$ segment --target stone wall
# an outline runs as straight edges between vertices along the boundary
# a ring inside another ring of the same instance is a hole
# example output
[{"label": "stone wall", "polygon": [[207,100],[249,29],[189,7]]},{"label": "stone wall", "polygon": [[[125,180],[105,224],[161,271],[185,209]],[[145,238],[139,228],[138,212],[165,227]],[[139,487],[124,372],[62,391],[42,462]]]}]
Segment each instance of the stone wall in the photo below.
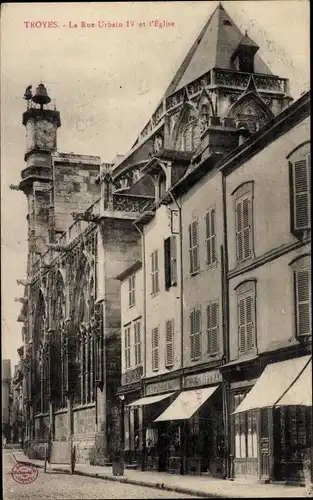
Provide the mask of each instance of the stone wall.
[{"label": "stone wall", "polygon": [[91,460],[94,454],[95,446],[96,424],[96,411],[94,406],[87,408],[73,410],[73,444],[76,450],[76,463],[90,463]]},{"label": "stone wall", "polygon": [[58,441],[62,441],[67,439],[68,435],[68,416],[66,411],[64,412],[55,414],[54,417],[54,440]]}]

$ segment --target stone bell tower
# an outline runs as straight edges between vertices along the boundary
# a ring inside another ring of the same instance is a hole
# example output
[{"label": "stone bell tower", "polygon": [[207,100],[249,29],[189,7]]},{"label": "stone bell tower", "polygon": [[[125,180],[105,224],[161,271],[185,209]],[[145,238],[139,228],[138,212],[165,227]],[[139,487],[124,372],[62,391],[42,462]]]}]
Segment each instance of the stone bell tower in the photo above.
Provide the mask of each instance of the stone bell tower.
[{"label": "stone bell tower", "polygon": [[18,188],[26,194],[28,201],[28,216],[29,262],[30,267],[38,258],[38,254],[44,253],[46,243],[53,242],[54,238],[54,214],[52,184],[52,167],[51,154],[57,150],[57,130],[61,124],[59,111],[51,104],[51,100],[43,83],[40,83],[32,96],[31,86],[27,87],[24,97],[27,103],[27,108],[23,115],[22,122],[26,129],[26,150],[24,158],[26,165],[21,174],[21,181]]}]

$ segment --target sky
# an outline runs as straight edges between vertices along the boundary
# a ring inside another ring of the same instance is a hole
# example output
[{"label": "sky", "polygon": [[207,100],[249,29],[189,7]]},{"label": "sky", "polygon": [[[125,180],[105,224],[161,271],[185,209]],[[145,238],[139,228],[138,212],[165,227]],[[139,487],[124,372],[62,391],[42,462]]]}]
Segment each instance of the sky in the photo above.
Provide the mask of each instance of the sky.
[{"label": "sky", "polygon": [[[17,285],[16,280],[26,277],[27,238],[27,212],[26,197],[22,192],[10,190],[9,184],[19,184],[21,171],[24,167],[25,131],[22,125],[22,114],[26,108],[23,96],[25,88],[31,83],[34,89],[42,80],[61,115],[62,126],[58,131],[58,151],[99,155],[103,162],[111,162],[117,154],[127,153],[153,112],[175,72],[206,21],[219,2],[214,1],[187,1],[183,2],[55,3],[9,3],[1,5],[1,234],[2,358],[11,358],[14,365],[19,358],[15,350],[22,345],[21,324],[16,322],[22,304],[13,299],[24,295],[23,286]],[[296,99],[309,88],[309,2],[305,0],[250,0],[246,1],[223,1],[223,5],[237,26],[243,31],[247,29],[249,35],[260,47],[259,53],[274,74],[290,79],[291,95]],[[97,27],[99,21],[105,23],[118,23],[135,22],[130,28]],[[166,27],[148,27],[151,20],[165,21],[175,25]],[[69,27],[83,23],[94,23],[96,27]],[[48,28],[49,21],[60,27]]]}]

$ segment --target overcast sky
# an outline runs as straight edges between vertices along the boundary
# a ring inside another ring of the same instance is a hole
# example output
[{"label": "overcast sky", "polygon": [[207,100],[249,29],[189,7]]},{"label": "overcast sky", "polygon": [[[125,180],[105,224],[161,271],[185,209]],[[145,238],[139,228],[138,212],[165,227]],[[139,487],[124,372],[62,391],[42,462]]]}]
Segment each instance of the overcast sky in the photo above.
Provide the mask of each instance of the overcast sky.
[{"label": "overcast sky", "polygon": [[[217,5],[216,1],[187,2],[71,3],[46,3],[4,4],[1,9],[1,161],[2,325],[2,356],[17,361],[16,349],[22,344],[21,324],[16,322],[22,304],[14,302],[14,297],[23,296],[23,287],[16,284],[16,279],[26,277],[27,234],[26,213],[26,197],[22,192],[10,190],[8,186],[20,182],[20,171],[24,168],[25,134],[21,121],[25,105],[23,98],[25,87],[31,83],[34,88],[41,80],[45,83],[61,114],[62,125],[58,133],[58,150],[64,152],[100,155],[103,161],[111,161],[117,153],[125,153],[132,145],[141,129],[149,118],[168,84],[202,27]],[[249,35],[260,47],[259,53],[275,75],[290,78],[292,95],[296,98],[309,88],[309,3],[305,0],[250,1],[224,1],[223,5],[239,28],[248,30]],[[69,28],[67,23],[95,22],[124,22],[135,21],[135,28]],[[174,22],[176,27],[160,28],[139,27],[139,23],[155,19]],[[24,21],[55,21],[60,28],[27,28]]]}]

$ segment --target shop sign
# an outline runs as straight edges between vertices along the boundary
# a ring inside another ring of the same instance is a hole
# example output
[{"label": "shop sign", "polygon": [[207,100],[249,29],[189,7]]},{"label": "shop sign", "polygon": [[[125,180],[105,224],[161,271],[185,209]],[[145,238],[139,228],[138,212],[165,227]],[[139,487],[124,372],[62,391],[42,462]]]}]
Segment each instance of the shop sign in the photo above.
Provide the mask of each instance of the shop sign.
[{"label": "shop sign", "polygon": [[180,389],[180,384],[179,379],[172,379],[170,380],[162,381],[147,385],[145,391],[145,395],[151,395],[163,392],[170,391],[175,391]]},{"label": "shop sign", "polygon": [[205,385],[209,385],[216,384],[222,382],[222,378],[221,374],[219,370],[214,370],[206,372],[203,373],[186,376],[184,378],[184,388],[186,388]]},{"label": "shop sign", "polygon": [[132,370],[122,373],[121,378],[122,386],[130,384],[136,382],[140,381],[143,373],[143,369],[142,366],[140,366]]}]

